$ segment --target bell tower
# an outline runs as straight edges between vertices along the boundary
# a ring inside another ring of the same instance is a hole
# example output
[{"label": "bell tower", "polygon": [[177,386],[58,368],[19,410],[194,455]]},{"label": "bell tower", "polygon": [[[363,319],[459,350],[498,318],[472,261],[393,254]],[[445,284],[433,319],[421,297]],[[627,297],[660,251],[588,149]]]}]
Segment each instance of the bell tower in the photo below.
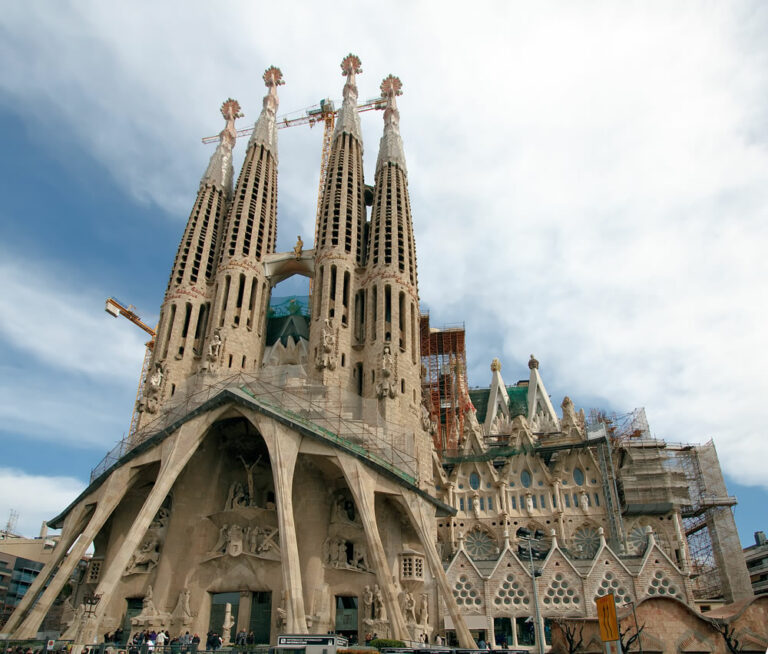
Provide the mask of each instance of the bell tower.
[{"label": "bell tower", "polygon": [[209,321],[211,305],[211,288],[216,272],[223,223],[232,197],[233,169],[232,152],[236,139],[235,119],[242,117],[239,103],[231,98],[222,103],[221,112],[227,124],[219,135],[219,143],[201,180],[198,192],[175,258],[160,314],[158,333],[139,409],[143,413],[153,414],[164,400],[174,395],[178,386],[198,371],[203,352],[204,341]]},{"label": "bell tower", "polygon": [[224,376],[241,371],[253,371],[260,368],[264,345],[265,319],[269,296],[269,286],[262,263],[265,256],[275,251],[277,220],[277,139],[276,112],[279,104],[277,87],[284,84],[281,71],[273,66],[265,71],[263,78],[268,91],[263,100],[263,108],[252,133],[227,217],[216,276],[205,358],[203,368],[212,373]]},{"label": "bell tower", "polygon": [[356,363],[362,356],[352,347],[362,345],[354,320],[357,289],[357,269],[362,265],[365,212],[362,155],[363,151],[360,122],[357,107],[358,91],[355,76],[362,72],[360,58],[350,53],[341,63],[342,74],[346,77],[343,93],[343,102],[337,118],[316,232],[315,253],[315,276],[312,301],[312,323],[310,333],[310,367],[313,377],[327,386],[351,390],[356,389],[355,377],[361,373]]},{"label": "bell tower", "polygon": [[372,215],[367,246],[366,275],[362,285],[366,296],[368,332],[366,336],[364,366],[372,373],[366,376],[364,394],[380,398],[388,414],[420,413],[421,388],[420,383],[420,357],[417,270],[405,158],[399,128],[400,117],[395,98],[403,93],[400,79],[391,75],[381,83],[381,92],[387,103],[384,113],[384,129],[377,160]]}]

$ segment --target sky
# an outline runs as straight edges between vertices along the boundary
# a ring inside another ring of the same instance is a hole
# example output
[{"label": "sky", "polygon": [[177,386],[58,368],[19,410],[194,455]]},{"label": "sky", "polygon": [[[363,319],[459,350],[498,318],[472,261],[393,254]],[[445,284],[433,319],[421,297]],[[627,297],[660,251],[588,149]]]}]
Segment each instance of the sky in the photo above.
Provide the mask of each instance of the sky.
[{"label": "sky", "polygon": [[[499,357],[507,384],[526,378],[532,352],[556,407],[567,394],[577,406],[622,414],[644,406],[653,435],[671,442],[715,441],[731,495],[737,495],[736,520],[743,544],[752,544],[754,531],[768,528],[768,441],[761,399],[768,396],[766,335],[768,284],[768,5],[764,2],[357,2],[314,3],[208,2],[76,2],[39,0],[33,3],[3,3],[0,27],[0,523],[16,510],[20,532],[31,536],[86,486],[90,470],[128,429],[146,340],[138,328],[103,312],[104,300],[115,295],[154,325],[179,240],[212,149],[199,139],[221,131],[220,104],[236,97],[246,114],[237,127],[251,126],[262,106],[264,69],[277,64],[284,74],[279,114],[292,114],[326,98],[341,99],[340,60],[350,51],[361,57],[360,100],[375,98],[382,79],[392,72],[404,82],[399,103],[418,256],[420,299],[434,326],[465,324],[470,385],[488,385],[491,359]],[[303,126],[279,131],[278,250],[290,250],[299,233],[309,248],[313,236],[320,155],[320,129]],[[366,178],[371,184],[382,125],[381,112],[362,113]],[[285,282],[274,293],[307,292],[301,283]],[[235,146],[236,167],[243,159],[245,142]]]}]

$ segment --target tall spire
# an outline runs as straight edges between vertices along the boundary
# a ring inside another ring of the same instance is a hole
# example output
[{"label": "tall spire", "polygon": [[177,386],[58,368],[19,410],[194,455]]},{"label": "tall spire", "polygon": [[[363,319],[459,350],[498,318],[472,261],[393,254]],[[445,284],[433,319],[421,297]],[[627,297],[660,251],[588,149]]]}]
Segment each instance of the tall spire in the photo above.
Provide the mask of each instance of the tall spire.
[{"label": "tall spire", "polygon": [[402,95],[402,83],[398,77],[390,75],[382,81],[380,89],[382,97],[386,98],[387,103],[384,113],[384,132],[381,139],[376,169],[377,176],[381,166],[385,163],[392,163],[398,166],[407,176],[407,169],[399,127],[400,115],[396,102],[396,96]]},{"label": "tall spire", "polygon": [[235,119],[243,117],[239,103],[232,98],[228,98],[221,106],[221,112],[226,122],[224,129],[219,133],[219,144],[210,159],[208,167],[201,180],[201,186],[210,185],[222,190],[227,198],[231,198],[234,173],[232,159],[232,150],[235,144],[237,135],[235,127]]},{"label": "tall spire", "polygon": [[348,78],[343,89],[343,101],[337,119],[334,135],[334,140],[340,133],[349,133],[362,143],[360,119],[357,109],[358,91],[355,77],[362,72],[360,58],[351,53],[345,57],[341,63],[342,75]]},{"label": "tall spire", "polygon": [[276,114],[279,104],[279,99],[277,93],[277,87],[284,84],[282,73],[279,68],[272,66],[265,71],[263,78],[268,91],[263,100],[263,109],[255,124],[249,143],[249,148],[254,144],[260,144],[270,151],[277,161],[277,137]]}]

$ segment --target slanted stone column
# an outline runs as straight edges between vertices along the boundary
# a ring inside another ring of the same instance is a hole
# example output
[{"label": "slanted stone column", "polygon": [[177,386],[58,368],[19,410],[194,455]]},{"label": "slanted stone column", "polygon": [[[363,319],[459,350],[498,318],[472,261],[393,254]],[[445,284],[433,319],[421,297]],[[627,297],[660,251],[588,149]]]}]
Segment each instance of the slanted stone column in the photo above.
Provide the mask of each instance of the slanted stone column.
[{"label": "slanted stone column", "polygon": [[155,483],[133,523],[132,529],[120,546],[97,587],[95,594],[102,598],[93,615],[83,630],[83,644],[95,643],[98,633],[99,625],[110,602],[112,594],[122,575],[131,556],[144,537],[149,526],[166,498],[177,478],[196,451],[207,432],[207,428],[217,419],[221,411],[217,411],[199,416],[184,424],[175,434],[160,445],[163,449],[160,469]]},{"label": "slanted stone column", "polygon": [[[62,564],[35,605],[30,611],[14,635],[18,639],[34,638],[45,616],[69,579],[75,567],[80,561],[98,533],[123,497],[129,486],[130,471],[126,466],[114,471],[105,482],[95,510],[85,528],[80,534],[87,514],[85,510],[86,502],[82,501],[78,510],[82,512],[79,517],[73,517],[76,526],[66,538],[63,535],[51,564],[63,560]],[[12,618],[20,618],[24,607],[20,604]],[[28,592],[30,603],[37,593],[33,585]],[[78,537],[71,552],[63,558],[78,533]],[[41,574],[41,586],[46,582],[45,569]],[[9,631],[14,627],[5,626]]]},{"label": "slanted stone column", "polygon": [[453,621],[460,647],[474,650],[477,646],[469,631],[459,610],[446,576],[431,533],[430,525],[434,525],[434,516],[428,509],[425,502],[411,493],[405,493],[401,496],[405,499],[404,505],[408,511],[412,523],[424,547],[428,563],[433,576],[436,581],[449,615]]},{"label": "slanted stone column", "polygon": [[[81,502],[66,518],[61,537],[55,548],[50,560],[39,573],[28,590],[22,598],[13,613],[4,626],[3,632],[13,633],[21,622],[24,615],[32,604],[37,596],[44,587],[53,572],[65,556],[67,552],[87,524],[89,515],[87,511],[85,502]],[[34,625],[36,630],[38,625]]]},{"label": "slanted stone column", "polygon": [[402,640],[412,640],[410,635],[397,598],[396,591],[392,581],[386,556],[376,522],[374,498],[375,482],[371,474],[361,463],[349,456],[340,454],[339,460],[349,488],[354,498],[363,526],[370,555],[370,561],[374,568],[378,583],[382,591],[385,606],[392,631],[392,637]]},{"label": "slanted stone column", "polygon": [[278,521],[284,590],[286,599],[285,603],[286,619],[285,632],[295,634],[307,633],[306,617],[292,498],[294,471],[301,439],[300,435],[272,420],[259,416],[254,421],[263,437],[269,450],[274,483]]}]

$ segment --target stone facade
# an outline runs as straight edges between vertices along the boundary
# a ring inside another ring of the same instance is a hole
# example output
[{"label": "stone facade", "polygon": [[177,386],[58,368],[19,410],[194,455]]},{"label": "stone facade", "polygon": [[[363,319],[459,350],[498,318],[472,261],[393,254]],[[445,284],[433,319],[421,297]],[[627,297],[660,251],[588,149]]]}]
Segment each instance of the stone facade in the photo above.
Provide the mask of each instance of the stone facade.
[{"label": "stone facade", "polygon": [[[684,473],[669,462],[663,442],[615,440],[565,398],[557,415],[533,356],[526,385],[505,387],[499,361],[493,361],[490,387],[473,395],[460,384],[463,432],[457,435],[459,451],[440,453],[431,442],[435,426],[422,399],[416,252],[396,97],[401,94],[401,80],[389,75],[381,85],[384,125],[372,191],[364,185],[356,76],[362,72],[357,56],[343,59],[344,99],[332,137],[313,250],[304,250],[300,236],[293,252],[275,253],[277,210],[277,91],[283,75],[272,67],[263,76],[268,89],[235,186],[231,157],[240,105],[229,99],[221,109],[227,123],[204,177],[174,263],[141,403],[139,426],[117,462],[98,468],[85,492],[49,524],[63,530],[53,554],[5,628],[17,638],[32,637],[77,562],[93,542],[94,554],[85,589],[101,598],[92,613],[77,611],[67,634],[86,644],[121,626],[127,631],[167,628],[174,633],[224,631],[225,641],[241,628],[255,633],[258,642],[274,642],[277,634],[338,631],[359,639],[368,632],[414,642],[440,634],[466,648],[481,640],[527,647],[537,598],[545,627],[562,618],[595,619],[594,598],[612,592],[619,602],[649,606],[660,597],[690,614],[695,599],[683,519],[690,504]],[[271,286],[295,273],[312,277],[311,315],[284,322],[279,340],[267,342]],[[747,571],[731,560],[721,571],[729,601],[742,594]],[[526,411],[514,410],[509,393],[525,398]],[[728,507],[720,531],[733,522]],[[472,404],[484,400],[482,415]]]}]

